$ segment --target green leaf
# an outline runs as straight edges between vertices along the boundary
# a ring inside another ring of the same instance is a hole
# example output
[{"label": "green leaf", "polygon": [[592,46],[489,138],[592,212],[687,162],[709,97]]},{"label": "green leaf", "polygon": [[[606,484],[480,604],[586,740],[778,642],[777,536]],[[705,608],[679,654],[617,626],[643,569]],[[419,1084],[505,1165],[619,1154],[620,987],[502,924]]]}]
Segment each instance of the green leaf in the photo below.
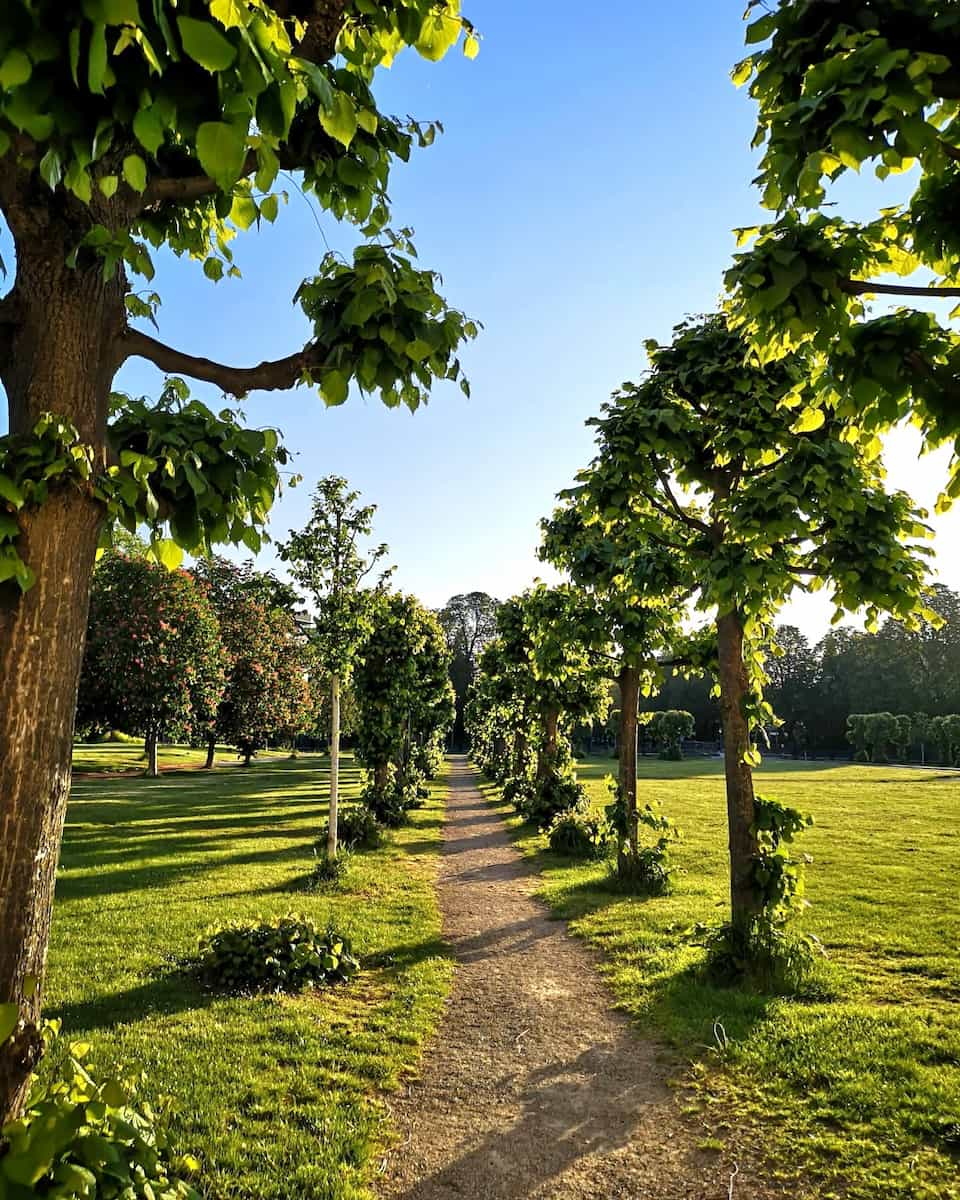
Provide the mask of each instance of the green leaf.
[{"label": "green leaf", "polygon": [[0,474],[0,498],[4,499],[16,509],[21,508],[25,502],[25,498],[22,492],[16,484],[7,476]]},{"label": "green leaf", "polygon": [[90,91],[99,94],[103,94],[103,85],[107,67],[106,26],[102,23],[96,23],[92,29],[88,54],[88,65],[87,78]]},{"label": "green leaf", "polygon": [[16,1028],[19,1021],[19,1009],[17,1005],[12,1003],[4,1003],[0,1005],[0,1046],[12,1035]]},{"label": "green leaf", "polygon": [[374,135],[378,127],[378,118],[377,113],[369,109],[359,109],[357,113],[357,119],[359,127],[369,134]]},{"label": "green leaf", "polygon": [[104,196],[109,199],[116,193],[119,181],[116,175],[111,174],[100,178],[98,182],[99,189]]},{"label": "green leaf", "polygon": [[349,147],[356,133],[358,122],[357,112],[353,101],[345,92],[339,91],[334,94],[330,110],[321,110],[319,116],[320,124],[329,136],[342,143],[345,147]]},{"label": "green leaf", "polygon": [[213,256],[209,256],[204,261],[203,266],[203,270],[206,277],[214,281],[219,281],[223,275],[223,261]]},{"label": "green leaf", "polygon": [[32,74],[32,65],[29,58],[22,50],[12,48],[0,63],[0,88],[8,90],[26,83]]},{"label": "green leaf", "polygon": [[184,554],[183,549],[170,539],[163,539],[153,544],[152,549],[158,560],[168,571],[175,571],[182,565]]},{"label": "green leaf", "polygon": [[245,12],[238,0],[211,0],[210,9],[210,14],[226,28],[245,27]]},{"label": "green leaf", "polygon": [[230,212],[230,220],[241,229],[246,230],[258,219],[258,207],[255,201],[249,196],[236,196],[233,201]]},{"label": "green leaf", "polygon": [[272,223],[276,220],[278,213],[278,197],[275,193],[265,197],[260,203],[260,212],[263,218]]},{"label": "green leaf", "polygon": [[243,169],[246,153],[247,131],[244,125],[221,122],[204,122],[198,127],[196,139],[197,153],[204,171],[213,178],[222,190],[227,191],[235,184]]},{"label": "green leaf", "polygon": [[133,119],[133,131],[135,136],[140,143],[150,154],[155,155],[164,140],[164,128],[159,116],[153,107],[139,109]]},{"label": "green leaf", "polygon": [[59,152],[54,147],[50,147],[42,157],[39,166],[40,174],[51,190],[54,190],[60,181],[62,173],[62,164]]},{"label": "green leaf", "polygon": [[188,17],[177,17],[177,23],[180,33],[184,50],[189,57],[211,72],[223,72],[232,65],[236,56],[236,49],[232,44],[212,23]]},{"label": "green leaf", "polygon": [[344,403],[348,396],[348,381],[341,371],[331,370],[324,375],[321,385],[321,394],[327,406],[338,406]]},{"label": "green leaf", "polygon": [[423,339],[417,338],[409,342],[405,348],[407,356],[416,362],[420,362],[433,353],[434,347]]},{"label": "green leaf", "polygon": [[822,409],[816,408],[805,408],[791,428],[792,433],[805,433],[817,430],[825,423],[826,415]]},{"label": "green leaf", "polygon": [[134,191],[141,193],[145,190],[147,179],[145,160],[136,154],[130,154],[123,159],[122,168],[123,177],[127,183]]},{"label": "green leaf", "polygon": [[445,13],[431,12],[424,21],[419,37],[416,42],[416,48],[423,57],[434,62],[439,61],[456,42],[460,34],[462,26],[460,19]]},{"label": "green leaf", "polygon": [[776,30],[778,26],[778,16],[774,13],[770,13],[749,25],[746,30],[745,41],[747,45],[753,45],[767,40]]}]

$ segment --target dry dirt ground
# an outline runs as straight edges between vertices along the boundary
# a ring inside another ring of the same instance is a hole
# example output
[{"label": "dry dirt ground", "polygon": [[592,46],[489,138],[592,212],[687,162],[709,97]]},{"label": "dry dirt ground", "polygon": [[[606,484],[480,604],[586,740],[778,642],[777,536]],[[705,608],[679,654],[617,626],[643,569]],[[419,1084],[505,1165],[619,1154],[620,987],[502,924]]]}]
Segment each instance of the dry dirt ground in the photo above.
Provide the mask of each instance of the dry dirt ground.
[{"label": "dry dirt ground", "polygon": [[597,959],[532,897],[537,876],[512,845],[503,822],[484,802],[476,787],[476,775],[463,758],[454,758],[439,884],[445,932],[457,959],[455,982],[438,1033],[424,1056],[420,1078],[389,1102],[400,1140],[384,1160],[378,1191],[383,1200],[670,1200],[753,1200],[775,1194],[742,1162],[732,1185],[733,1163],[696,1147],[704,1131],[681,1116],[667,1080],[670,1069],[655,1041],[643,1039],[618,1011],[597,972]]}]

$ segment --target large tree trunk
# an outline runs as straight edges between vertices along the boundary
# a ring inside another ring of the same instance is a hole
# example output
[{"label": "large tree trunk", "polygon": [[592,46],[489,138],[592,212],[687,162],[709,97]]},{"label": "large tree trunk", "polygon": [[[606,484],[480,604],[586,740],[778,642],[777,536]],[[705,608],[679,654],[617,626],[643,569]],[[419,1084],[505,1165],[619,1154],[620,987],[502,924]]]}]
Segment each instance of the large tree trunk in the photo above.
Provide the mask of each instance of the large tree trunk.
[{"label": "large tree trunk", "polygon": [[[15,1035],[0,1048],[0,1125],[20,1111],[29,1075],[40,1054],[39,1020],[56,870],[68,794],[77,688],[86,631],[90,584],[103,509],[85,488],[69,483],[53,491],[39,508],[20,511],[18,550],[37,577],[36,585],[22,596],[11,583],[0,585],[0,1003],[16,1003],[22,1017]],[[116,364],[113,347],[124,322],[122,282],[104,282],[99,262],[70,271],[64,263],[78,232],[51,223],[47,198],[37,211],[11,193],[15,185],[12,170],[0,180],[0,202],[16,243],[17,278],[0,311],[0,375],[8,398],[10,434],[28,438],[40,415],[48,410],[73,423],[102,466],[109,391]]]},{"label": "large tree trunk", "polygon": [[637,739],[639,692],[639,671],[635,666],[624,665],[619,676],[621,699],[619,727],[619,787],[625,811],[626,826],[625,845],[620,843],[619,862],[621,871],[628,867],[627,857],[636,858],[638,843],[637,776]]},{"label": "large tree trunk", "polygon": [[732,611],[720,615],[717,620],[720,702],[723,730],[730,864],[731,921],[736,928],[746,929],[759,911],[759,902],[751,877],[757,844],[752,828],[755,816],[752,772],[744,757],[751,747],[749,726],[744,711],[749,685],[743,654],[743,627],[739,613]]},{"label": "large tree trunk", "polygon": [[338,811],[339,789],[340,727],[340,675],[334,672],[331,676],[331,709],[329,801],[329,810],[327,852],[328,859],[333,862],[338,852]]},{"label": "large tree trunk", "polygon": [[386,788],[388,783],[390,763],[379,763],[374,769],[374,785],[376,790],[382,793]]},{"label": "large tree trunk", "polygon": [[209,770],[213,768],[215,764],[216,744],[216,737],[215,733],[209,733],[207,740],[207,751],[205,763],[205,769]]}]

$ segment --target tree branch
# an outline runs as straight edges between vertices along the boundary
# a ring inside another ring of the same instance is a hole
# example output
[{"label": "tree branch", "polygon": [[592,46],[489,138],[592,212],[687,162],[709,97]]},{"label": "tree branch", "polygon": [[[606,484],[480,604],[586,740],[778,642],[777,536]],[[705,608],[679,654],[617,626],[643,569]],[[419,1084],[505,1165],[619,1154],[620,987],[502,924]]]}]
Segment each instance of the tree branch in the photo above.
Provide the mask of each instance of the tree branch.
[{"label": "tree branch", "polygon": [[145,358],[167,373],[185,375],[193,379],[213,383],[230,395],[241,397],[253,390],[280,390],[294,387],[299,384],[304,373],[317,363],[317,349],[312,343],[285,358],[264,361],[254,367],[235,367],[181,352],[153,338],[139,330],[128,328],[121,342],[122,360],[132,356]]},{"label": "tree branch", "polygon": [[851,295],[880,294],[902,296],[915,296],[935,298],[945,298],[960,297],[960,286],[940,287],[925,287],[894,284],[883,284],[867,280],[847,279],[841,283],[841,289]]},{"label": "tree branch", "polygon": [[689,515],[676,498],[671,488],[666,474],[656,456],[652,454],[651,461],[660,483],[667,498],[679,519],[690,527],[709,534],[709,527],[702,521]]}]

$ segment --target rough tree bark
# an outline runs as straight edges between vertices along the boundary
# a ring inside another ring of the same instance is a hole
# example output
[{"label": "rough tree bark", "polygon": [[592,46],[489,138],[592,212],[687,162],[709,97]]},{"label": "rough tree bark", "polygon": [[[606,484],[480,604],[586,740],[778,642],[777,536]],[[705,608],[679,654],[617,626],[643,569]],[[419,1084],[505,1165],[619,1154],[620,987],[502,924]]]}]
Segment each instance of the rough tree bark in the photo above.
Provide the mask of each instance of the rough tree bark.
[{"label": "rough tree bark", "polygon": [[207,751],[205,765],[205,769],[211,769],[215,766],[216,743],[216,737],[214,733],[209,733],[207,740]]},{"label": "rough tree bark", "polygon": [[621,699],[619,726],[619,784],[625,810],[626,834],[619,847],[618,866],[621,873],[629,871],[631,859],[636,859],[638,843],[637,784],[637,734],[640,685],[640,672],[635,666],[624,665],[619,676]]},{"label": "rough tree bark", "polygon": [[340,675],[334,671],[331,676],[331,722],[330,745],[330,784],[327,852],[328,860],[332,862],[336,858],[338,851],[338,815],[340,740]]},{"label": "rough tree bark", "polygon": [[554,770],[555,762],[559,741],[559,724],[560,710],[555,707],[549,707],[543,714],[543,734],[538,751],[537,771],[536,775],[538,784],[543,784],[548,780]]},{"label": "rough tree bark", "polygon": [[751,869],[757,850],[756,836],[752,831],[754,820],[754,792],[751,768],[743,759],[750,746],[750,729],[743,708],[750,688],[743,656],[743,624],[739,613],[732,611],[717,616],[720,700],[723,730],[730,865],[731,920],[734,927],[745,930],[759,911],[759,903],[751,878]]},{"label": "rough tree bark", "polygon": [[[53,492],[41,507],[21,511],[18,550],[38,578],[35,586],[23,595],[10,583],[0,586],[0,1003],[16,1003],[22,1016],[16,1033],[0,1049],[0,1125],[18,1111],[41,1048],[39,1021],[55,878],[69,785],[77,688],[86,631],[90,584],[103,509],[84,488],[70,483]],[[4,214],[16,241],[17,273],[13,288],[4,301],[0,373],[8,398],[10,435],[28,436],[45,410],[71,421],[102,462],[109,391],[116,364],[115,345],[125,319],[121,281],[104,282],[99,265],[71,270],[64,264],[75,233],[44,206],[2,195]],[[7,176],[1,190],[13,187]]]}]

